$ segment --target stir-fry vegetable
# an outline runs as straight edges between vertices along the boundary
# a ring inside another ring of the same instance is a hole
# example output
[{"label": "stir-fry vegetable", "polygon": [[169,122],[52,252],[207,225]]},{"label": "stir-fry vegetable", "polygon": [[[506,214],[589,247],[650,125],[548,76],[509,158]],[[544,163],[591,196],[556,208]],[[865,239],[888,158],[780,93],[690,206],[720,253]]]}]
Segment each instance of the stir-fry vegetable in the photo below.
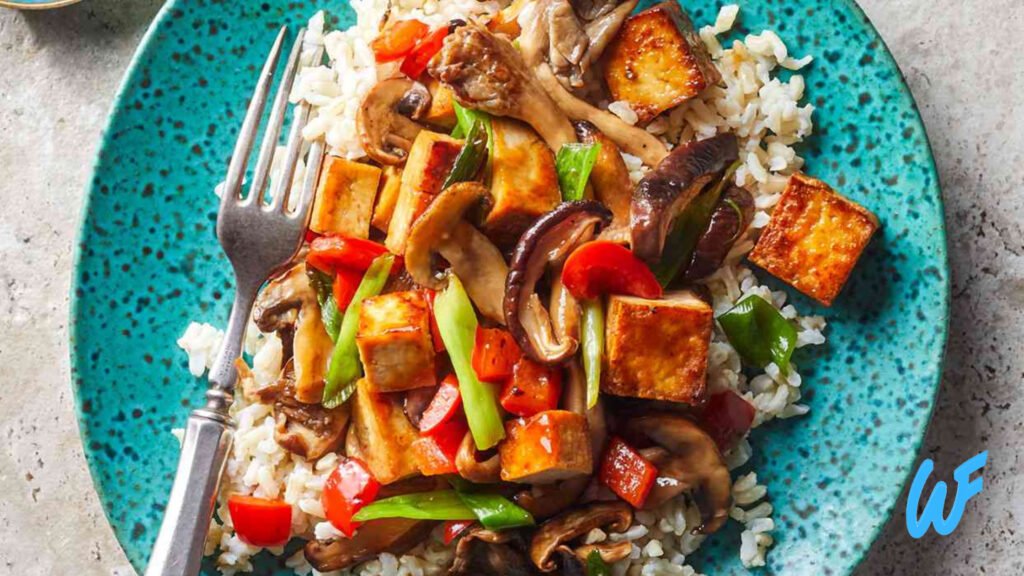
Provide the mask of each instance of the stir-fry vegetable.
[{"label": "stir-fry vegetable", "polygon": [[450,32],[450,26],[446,25],[429,33],[419,40],[406,57],[399,70],[413,80],[419,79],[426,69],[429,62],[443,47],[444,40]]},{"label": "stir-fry vegetable", "polygon": [[443,527],[443,541],[445,545],[449,545],[463,533],[467,529],[475,523],[474,521],[468,521],[452,520],[450,521],[446,521]]},{"label": "stir-fry vegetable", "polygon": [[605,327],[603,303],[600,298],[584,300],[582,304],[581,346],[583,363],[587,386],[586,403],[588,409],[594,408],[599,397],[602,361],[604,352]]},{"label": "stir-fry vegetable", "polygon": [[580,299],[594,299],[606,294],[621,294],[637,296],[645,298],[661,298],[662,288],[648,267],[629,250],[621,245],[605,241],[594,241],[577,248],[566,260],[562,273],[562,281],[568,291],[574,296]]},{"label": "stir-fry vegetable", "polygon": [[356,341],[358,322],[363,300],[379,294],[387,280],[394,262],[394,255],[386,254],[374,260],[367,270],[344,316],[335,345],[325,381],[322,404],[327,408],[334,408],[348,400],[355,388],[356,381],[362,374],[362,367],[360,363]]},{"label": "stir-fry vegetable", "polygon": [[[349,269],[338,269],[332,284],[332,298],[339,313],[347,309],[351,303],[360,284],[363,276],[362,272]],[[335,340],[337,333],[337,329],[334,333]]]},{"label": "stir-fry vegetable", "polygon": [[505,435],[504,427],[498,407],[495,391],[491,386],[480,381],[472,367],[471,358],[478,323],[471,301],[457,276],[450,274],[448,286],[436,298],[434,307],[440,333],[450,356],[459,384],[469,426],[478,450],[485,450],[495,446]]},{"label": "stir-fry vegetable", "polygon": [[430,434],[437,428],[461,414],[461,408],[462,404],[458,381],[454,375],[449,375],[443,379],[431,401],[422,415],[419,424],[420,433]]},{"label": "stir-fry vegetable", "polygon": [[457,494],[467,506],[471,508],[482,525],[489,530],[499,530],[534,525],[534,519],[530,513],[500,495],[458,490]]},{"label": "stir-fry vegetable", "polygon": [[514,367],[522,356],[522,352],[515,340],[508,331],[498,328],[477,328],[472,356],[472,364],[474,371],[480,380],[491,383],[502,383],[512,376]]},{"label": "stir-fry vegetable", "polygon": [[600,551],[593,549],[587,557],[586,566],[587,572],[587,576],[611,576],[611,569],[601,556]]},{"label": "stir-fry vegetable", "polygon": [[763,368],[773,361],[783,373],[788,372],[791,357],[796,345],[797,333],[793,325],[769,302],[757,295],[751,294],[739,302],[731,309],[718,317],[718,321],[733,347],[749,363]]},{"label": "stir-fry vegetable", "polygon": [[587,183],[594,165],[600,152],[600,144],[596,143],[588,144],[565,144],[558,151],[556,157],[556,169],[563,200],[568,201],[575,201],[583,199]]},{"label": "stir-fry vegetable", "polygon": [[441,353],[445,351],[445,346],[438,327],[434,310],[434,303],[437,295],[436,291],[429,289],[423,289],[424,295],[428,303],[430,310],[430,324],[431,334],[435,352],[437,353]]},{"label": "stir-fry vegetable", "polygon": [[734,446],[736,442],[744,436],[751,427],[755,414],[754,406],[731,389],[711,395],[701,415],[701,426],[715,441],[720,450],[724,452]]},{"label": "stir-fry vegetable", "polygon": [[699,239],[706,229],[724,188],[739,166],[738,161],[727,169],[722,179],[715,186],[696,197],[676,219],[667,237],[660,261],[653,268],[654,273],[661,285],[667,287],[691,260]]},{"label": "stir-fry vegetable", "polygon": [[328,522],[351,538],[359,523],[353,521],[353,516],[361,509],[375,500],[380,488],[380,484],[369,471],[364,463],[355,458],[344,458],[338,465],[325,482],[321,496],[321,503]]},{"label": "stir-fry vegetable", "polygon": [[455,159],[452,169],[442,184],[442,190],[458,182],[463,182],[473,180],[479,172],[481,167],[485,164],[488,156],[488,145],[487,130],[483,121],[474,121],[467,134],[464,145]]},{"label": "stir-fry vegetable", "polygon": [[466,505],[454,490],[441,490],[439,491],[405,494],[379,500],[364,507],[355,514],[354,520],[361,522],[385,518],[402,518],[426,520],[476,520],[477,516],[470,507]]},{"label": "stir-fry vegetable", "polygon": [[456,125],[451,135],[456,138],[463,138],[470,133],[475,123],[483,124],[489,136],[488,143],[490,148],[492,130],[490,116],[484,112],[464,107],[456,101],[453,104],[453,108],[456,118]]},{"label": "stir-fry vegetable", "polygon": [[459,413],[454,417],[440,424],[433,427],[430,433],[425,433],[413,442],[412,447],[413,456],[421,473],[426,476],[433,476],[458,473],[456,458],[460,446],[468,430],[466,419]]},{"label": "stir-fry vegetable", "polygon": [[417,20],[404,20],[396,22],[371,42],[370,46],[374,53],[376,62],[381,63],[399,60],[407,55],[415,48],[417,44],[429,31],[429,26]]},{"label": "stir-fry vegetable", "polygon": [[331,276],[315,268],[307,267],[307,273],[311,286],[317,294],[317,298],[321,311],[322,321],[328,334],[332,341],[336,341],[343,317],[342,312],[338,307],[336,299],[333,293],[335,281]]},{"label": "stir-fry vegetable", "polygon": [[562,392],[562,381],[561,368],[545,366],[524,357],[515,364],[512,377],[505,382],[500,399],[501,406],[508,412],[517,416],[529,417],[540,412],[556,409]]},{"label": "stir-fry vegetable", "polygon": [[655,482],[657,475],[657,470],[654,465],[621,439],[614,436],[610,441],[599,472],[599,479],[618,496],[638,509],[642,507]]},{"label": "stir-fry vegetable", "polygon": [[238,537],[245,542],[253,546],[268,547],[284,545],[290,539],[292,510],[290,505],[280,500],[272,500],[235,494],[229,497],[228,506],[233,526]]},{"label": "stir-fry vegetable", "polygon": [[310,249],[306,259],[308,265],[329,274],[335,274],[341,269],[347,269],[361,272],[367,270],[372,262],[377,258],[389,252],[386,247],[373,241],[336,235],[325,235],[314,239],[310,245]]}]

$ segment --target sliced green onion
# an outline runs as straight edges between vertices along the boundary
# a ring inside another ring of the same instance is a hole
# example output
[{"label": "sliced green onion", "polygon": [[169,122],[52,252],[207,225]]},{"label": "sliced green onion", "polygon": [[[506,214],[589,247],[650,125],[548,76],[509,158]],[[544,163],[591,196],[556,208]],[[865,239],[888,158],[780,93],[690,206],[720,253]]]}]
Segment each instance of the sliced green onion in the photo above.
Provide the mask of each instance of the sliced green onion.
[{"label": "sliced green onion", "polygon": [[600,144],[595,142],[590,144],[564,144],[556,155],[556,169],[563,200],[568,201],[574,201],[583,199],[586,186],[600,150]]},{"label": "sliced green onion", "polygon": [[461,282],[455,275],[451,274],[446,288],[435,298],[434,311],[440,334],[448,352],[457,377],[470,431],[479,450],[484,450],[494,447],[505,435],[504,426],[498,406],[497,393],[491,385],[481,382],[472,367],[471,361],[478,321],[471,302]]},{"label": "sliced green onion", "polygon": [[763,368],[773,361],[784,374],[789,370],[790,360],[796,344],[797,332],[793,325],[769,302],[757,295],[751,294],[742,300],[734,307],[717,318],[730,343],[747,363]]},{"label": "sliced green onion", "polygon": [[333,279],[327,274],[312,267],[307,267],[310,284],[316,293],[321,312],[322,321],[328,334],[332,341],[336,342],[342,321],[342,313],[338,308],[332,290]]},{"label": "sliced green onion", "polygon": [[740,165],[737,161],[727,169],[722,178],[714,187],[697,196],[676,219],[667,237],[660,262],[651,268],[662,287],[667,287],[690,262],[699,239],[707,229],[716,206],[726,185]]},{"label": "sliced green onion", "polygon": [[478,173],[481,167],[486,161],[488,156],[486,131],[482,122],[477,121],[472,124],[464,145],[454,161],[453,167],[442,185],[442,191],[453,184],[472,180]]},{"label": "sliced green onion", "polygon": [[362,369],[356,344],[356,333],[363,300],[378,295],[386,283],[394,261],[393,254],[384,254],[373,261],[365,273],[342,320],[327,373],[322,403],[328,409],[337,407],[347,401],[354,391],[357,380],[362,376]]},{"label": "sliced green onion", "polygon": [[600,387],[602,359],[604,351],[604,344],[605,326],[603,304],[600,299],[584,300],[582,304],[583,313],[582,318],[581,335],[583,363],[587,385],[587,408],[591,410],[596,404],[598,399]]},{"label": "sliced green onion", "polygon": [[513,503],[509,500],[499,495],[482,493],[457,491],[458,496],[466,506],[473,510],[476,517],[484,527],[490,530],[498,530],[535,525],[535,520],[529,512]]},{"label": "sliced green onion", "polygon": [[352,519],[361,522],[385,518],[403,518],[425,520],[476,520],[477,516],[470,507],[466,505],[453,489],[440,491],[406,494],[378,500],[360,509]]},{"label": "sliced green onion", "polygon": [[603,559],[598,550],[593,550],[587,557],[586,568],[587,572],[587,576],[611,576],[611,571],[609,566]]}]

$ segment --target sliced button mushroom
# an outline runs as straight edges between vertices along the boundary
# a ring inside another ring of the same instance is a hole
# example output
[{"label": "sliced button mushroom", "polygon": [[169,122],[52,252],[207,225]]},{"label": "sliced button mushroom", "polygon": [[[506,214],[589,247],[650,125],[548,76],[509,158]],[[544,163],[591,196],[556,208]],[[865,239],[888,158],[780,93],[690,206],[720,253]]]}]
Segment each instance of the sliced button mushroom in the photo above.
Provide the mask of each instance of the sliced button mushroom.
[{"label": "sliced button mushroom", "polygon": [[472,576],[489,575],[512,576],[530,576],[535,573],[526,552],[526,543],[521,531],[508,530],[497,532],[477,527],[468,530],[461,538],[457,544],[453,563],[447,576]]},{"label": "sliced button mushroom", "polygon": [[262,333],[268,333],[293,329],[300,309],[305,305],[316,301],[316,296],[310,285],[306,272],[305,263],[300,263],[287,270],[284,274],[270,280],[260,292],[255,302],[253,310],[253,321]]},{"label": "sliced button mushroom", "polygon": [[467,432],[457,451],[455,462],[458,473],[463,478],[473,483],[486,484],[499,482],[501,469],[500,458],[496,450],[489,450],[481,453],[477,448],[471,432]]},{"label": "sliced button mushroom", "polygon": [[358,112],[357,119],[357,127],[361,143],[367,155],[374,160],[386,165],[395,165],[404,163],[414,140],[423,127],[414,120],[429,108],[431,99],[429,91],[423,85],[405,78],[391,78],[378,83],[367,93]]},{"label": "sliced button mushroom", "polygon": [[488,192],[484,186],[475,182],[464,182],[452,185],[437,196],[412,225],[406,244],[405,255],[406,267],[415,282],[428,288],[441,289],[446,284],[434,268],[435,256],[439,255],[449,263],[451,269],[463,282],[468,294],[481,313],[490,320],[504,325],[505,319],[502,308],[503,288],[509,270],[501,253],[486,236],[463,218],[464,213],[485,198]]},{"label": "sliced button mushroom", "polygon": [[512,499],[516,504],[525,509],[537,520],[541,520],[555,516],[573,505],[585,491],[591,480],[591,476],[580,476],[551,484],[533,486],[515,495]]},{"label": "sliced button mushroom", "polygon": [[731,493],[732,483],[729,472],[713,439],[691,420],[677,414],[649,414],[628,419],[625,426],[625,433],[637,436],[645,436],[660,446],[664,451],[645,449],[644,454],[650,457],[658,470],[658,476],[645,504],[645,508],[653,508],[682,493],[689,493],[696,503],[701,513],[702,525],[693,532],[707,534],[714,533],[726,522],[732,501]]},{"label": "sliced button mushroom", "polygon": [[338,450],[343,444],[350,417],[350,407],[347,403],[333,409],[326,409],[322,405],[304,403],[297,400],[295,394],[295,378],[293,362],[289,361],[282,372],[281,377],[275,388],[278,392],[273,399],[275,419],[275,441],[283,448],[312,462],[326,454]]},{"label": "sliced button mushroom", "polygon": [[504,314],[509,330],[526,355],[535,361],[551,365],[561,363],[574,354],[578,346],[578,339],[574,334],[559,338],[550,314],[535,291],[536,285],[551,263],[559,264],[577,246],[593,237],[597,227],[606,225],[613,219],[610,211],[596,201],[564,203],[538,220],[522,236],[514,251],[505,287]]},{"label": "sliced button mushroom", "polygon": [[712,213],[709,225],[697,242],[691,261],[683,276],[684,280],[694,282],[708,277],[720,268],[736,242],[746,230],[753,219],[755,208],[753,196],[745,189],[731,185],[722,196]]},{"label": "sliced button mushroom", "polygon": [[304,552],[307,561],[319,572],[329,572],[345,569],[373,558],[385,552],[397,555],[403,554],[426,539],[437,522],[395,518],[370,521],[362,524],[351,538],[327,540],[312,540],[305,545]]},{"label": "sliced button mushroom", "polygon": [[679,146],[639,183],[634,193],[631,208],[632,249],[638,257],[650,264],[655,264],[660,260],[666,239],[676,218],[705,187],[721,178],[725,172],[738,158],[738,141],[732,133],[720,135],[701,141]]},{"label": "sliced button mushroom", "polygon": [[617,501],[596,503],[565,513],[542,524],[534,535],[530,548],[530,556],[536,567],[544,572],[552,572],[558,568],[554,558],[560,547],[566,545],[596,528],[600,528],[607,532],[625,532],[633,521],[633,511],[627,503]]}]

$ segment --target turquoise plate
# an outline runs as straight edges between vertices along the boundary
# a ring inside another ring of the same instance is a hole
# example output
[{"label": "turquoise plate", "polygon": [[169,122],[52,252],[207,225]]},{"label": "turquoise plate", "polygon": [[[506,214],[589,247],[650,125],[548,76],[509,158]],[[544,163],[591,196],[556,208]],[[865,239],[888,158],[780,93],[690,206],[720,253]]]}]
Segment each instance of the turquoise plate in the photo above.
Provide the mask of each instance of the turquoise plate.
[{"label": "turquoise plate", "polygon": [[[331,7],[335,26],[349,26],[355,15],[347,3],[309,0],[218,1],[172,0],[164,7],[143,42],[116,101],[95,167],[81,230],[73,292],[72,343],[73,382],[85,451],[109,521],[134,567],[143,568],[158,528],[176,464],[177,443],[168,430],[182,425],[190,408],[200,403],[204,382],[191,377],[175,341],[193,318],[223,325],[229,308],[230,270],[215,239],[215,185],[221,180],[256,73],[278,27],[301,23],[315,10]],[[883,225],[835,307],[825,310],[796,295],[799,309],[828,316],[829,345],[799,356],[811,412],[807,417],[770,424],[754,433],[755,467],[776,509],[776,544],[769,554],[768,572],[791,574],[847,574],[860,561],[890,514],[909,472],[929,420],[940,376],[947,329],[948,275],[942,201],[929,144],[911,94],[883,42],[855,2],[831,0],[743,0],[739,34],[770,28],[779,33],[796,55],[813,54],[817,60],[806,72],[809,101],[816,106],[816,134],[803,148],[809,171],[878,213]],[[738,558],[739,534],[734,528],[715,535],[693,560],[708,574],[744,573]],[[701,0],[686,4],[699,26],[711,22],[717,12],[715,1]],[[261,557],[260,573],[270,573],[279,561]]]}]

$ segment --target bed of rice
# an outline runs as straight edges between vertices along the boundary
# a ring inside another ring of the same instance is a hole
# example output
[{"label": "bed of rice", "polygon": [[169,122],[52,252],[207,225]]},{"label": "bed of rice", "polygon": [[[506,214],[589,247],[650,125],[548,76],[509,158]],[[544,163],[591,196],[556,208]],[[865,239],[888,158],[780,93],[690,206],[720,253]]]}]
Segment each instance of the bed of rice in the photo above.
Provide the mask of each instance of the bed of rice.
[{"label": "bed of rice", "polygon": [[[719,38],[731,30],[738,16],[738,6],[723,6],[715,22],[699,31],[723,76],[722,84],[654,121],[646,128],[672,145],[729,131],[740,137],[742,164],[734,178],[754,194],[757,211],[750,230],[731,252],[724,267],[707,281],[716,314],[726,311],[747,294],[758,294],[771,302],[798,327],[798,347],[823,344],[824,318],[800,315],[781,292],[772,292],[742,263],[791,174],[804,164],[792,147],[811,134],[813,106],[800,104],[804,94],[804,79],[797,73],[784,82],[774,75],[782,68],[797,71],[812,60],[793,58],[778,35],[769,30],[723,47]],[[283,450],[273,439],[273,419],[269,406],[247,403],[241,397],[232,409],[239,426],[221,492],[222,506],[210,531],[206,551],[225,575],[252,571],[251,557],[260,551],[236,538],[223,502],[231,492],[282,499],[293,505],[293,534],[323,538],[339,534],[324,518],[319,494],[337,459],[331,454],[312,464]],[[315,106],[315,115],[304,132],[307,139],[325,138],[332,153],[354,159],[363,156],[355,130],[356,109],[366,92],[380,79],[394,73],[392,65],[376,66],[370,47],[388,0],[351,0],[359,22],[349,30],[324,32],[324,14],[314,15],[309,24],[307,59],[318,45],[324,45],[331,66],[306,66],[298,80],[292,100],[304,99]],[[634,525],[622,534],[607,534],[597,529],[586,536],[587,542],[630,540],[633,545],[631,557],[613,566],[615,576],[695,575],[687,559],[705,539],[690,532],[700,522],[697,508],[682,497],[653,511],[638,511]],[[743,374],[737,352],[716,328],[709,356],[708,384],[711,391],[733,389],[746,397],[756,408],[755,427],[774,419],[804,415],[809,408],[801,403],[801,378],[795,366],[785,375],[773,364],[751,379]],[[732,518],[743,525],[738,555],[746,567],[764,566],[767,549],[772,545],[773,508],[755,472],[734,477]],[[399,558],[387,553],[350,571],[331,573],[373,576],[423,576],[443,573],[453,556],[436,534],[427,542]],[[486,17],[500,8],[499,3],[470,0],[392,0],[395,13],[437,26],[454,18]],[[177,343],[188,355],[190,371],[198,377],[208,369],[223,333],[210,325],[192,324]],[[276,380],[281,364],[282,345],[275,335],[261,335],[252,325],[246,346],[259,385]],[[753,450],[746,438],[725,457],[734,471],[747,463]],[[300,550],[285,561],[298,575],[319,574],[307,564]],[[628,123],[636,123],[636,116],[625,102],[611,102],[606,107]],[[636,182],[645,170],[638,158],[623,155]],[[591,497],[607,497],[611,494],[592,485]],[[283,550],[269,549],[278,556]]]}]

